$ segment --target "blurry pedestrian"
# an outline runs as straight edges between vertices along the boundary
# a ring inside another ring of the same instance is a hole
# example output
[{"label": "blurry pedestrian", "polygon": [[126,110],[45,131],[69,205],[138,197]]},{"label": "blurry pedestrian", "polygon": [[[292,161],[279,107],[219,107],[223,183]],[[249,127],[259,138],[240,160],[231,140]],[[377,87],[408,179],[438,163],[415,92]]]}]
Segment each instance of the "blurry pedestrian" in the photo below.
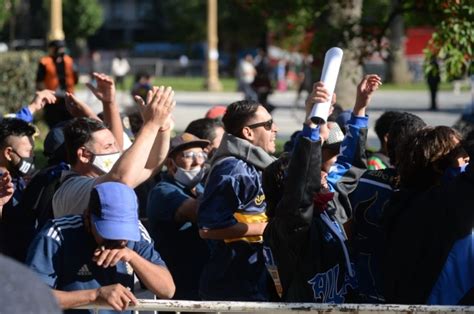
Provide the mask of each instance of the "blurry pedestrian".
[{"label": "blurry pedestrian", "polygon": [[59,122],[73,118],[66,109],[65,102],[65,92],[74,93],[74,86],[78,81],[78,76],[74,64],[73,59],[69,56],[65,54],[65,42],[62,40],[54,40],[49,43],[48,48],[49,54],[40,59],[39,65],[37,70],[36,85],[37,90],[49,89],[54,91],[57,98],[56,103],[52,104],[47,104],[44,109],[45,112],[44,117],[46,122],[50,128]]},{"label": "blurry pedestrian", "polygon": [[439,66],[437,62],[436,58],[432,58],[430,62],[431,70],[427,75],[427,82],[430,90],[431,104],[430,110],[434,111],[438,110],[437,101],[437,94],[439,87],[440,79]]},{"label": "blurry pedestrian", "polygon": [[124,87],[124,79],[130,70],[130,65],[126,58],[123,57],[121,53],[117,53],[116,57],[112,60],[111,72],[114,77],[117,88],[118,87],[121,89],[125,88]]}]

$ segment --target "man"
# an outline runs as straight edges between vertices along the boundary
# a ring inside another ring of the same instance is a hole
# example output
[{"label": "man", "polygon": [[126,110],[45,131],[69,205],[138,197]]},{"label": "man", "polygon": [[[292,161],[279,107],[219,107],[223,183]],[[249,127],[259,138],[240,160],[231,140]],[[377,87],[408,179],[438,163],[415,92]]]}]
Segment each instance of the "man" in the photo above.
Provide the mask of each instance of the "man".
[{"label": "man", "polygon": [[175,289],[173,280],[158,252],[154,250],[151,240],[138,219],[137,199],[133,190],[124,184],[115,182],[107,182],[98,185],[92,190],[85,215],[75,215],[52,220],[44,227],[36,237],[30,248],[26,264],[38,274],[42,281],[51,287],[60,306],[64,309],[85,305],[97,301],[105,302],[118,311],[124,311],[130,303],[137,305],[137,300],[132,292],[135,274],[146,287],[160,298],[172,298]]},{"label": "man", "polygon": [[27,178],[31,176],[34,171],[34,140],[35,128],[23,120],[12,118],[14,119],[5,119],[0,122],[0,172],[5,173],[9,171],[14,188],[14,192],[13,197],[6,202],[0,212],[0,229],[3,249],[3,253],[20,261],[23,262],[25,257],[27,248],[32,236],[34,229],[34,225],[33,221],[23,209],[20,203],[27,184]]},{"label": "man", "polygon": [[374,153],[368,158],[367,162],[367,166],[368,170],[380,170],[392,167],[388,156],[387,147],[388,133],[392,124],[394,120],[401,116],[402,112],[392,111],[387,111],[382,114],[377,120],[374,127],[375,133],[376,133],[380,143],[380,147],[379,151]]},{"label": "man", "polygon": [[[144,119],[144,123],[132,146],[122,154],[114,136],[110,130],[100,121],[87,118],[81,118],[75,119],[65,127],[64,132],[66,149],[72,170],[77,176],[71,177],[64,181],[53,197],[53,210],[55,218],[71,214],[81,214],[85,208],[84,204],[88,203],[90,192],[95,185],[105,182],[114,181],[123,183],[134,188],[154,174],[160,167],[168,152],[170,128],[169,121],[171,113],[175,105],[174,93],[169,86],[166,90],[163,86],[159,88],[155,87],[148,93],[147,104],[139,103]],[[69,176],[71,172],[63,171],[63,178]]]},{"label": "man", "polygon": [[267,222],[265,211],[266,204],[261,182],[261,171],[275,159],[269,155],[275,152],[275,140],[277,128],[267,110],[257,102],[249,101],[239,101],[229,105],[223,119],[226,132],[219,148],[214,156],[211,169],[198,213],[198,222],[201,238],[213,240],[210,258],[201,275],[200,293],[203,299],[210,300],[264,301],[269,299],[269,293],[267,289],[268,279],[263,256],[262,234]]},{"label": "man", "polygon": [[224,134],[224,128],[223,123],[218,119],[202,118],[193,121],[186,127],[185,132],[190,133],[199,138],[204,139],[210,141],[210,144],[205,149],[205,151],[208,155],[209,159],[212,158],[214,153],[220,145],[222,138]]},{"label": "man", "polygon": [[207,156],[203,149],[209,145],[208,140],[202,140],[188,133],[184,133],[171,140],[170,152],[166,161],[167,172],[162,174],[161,180],[150,192],[147,204],[147,215],[152,236],[156,242],[156,246],[166,261],[175,281],[177,290],[175,298],[179,300],[200,300],[198,292],[200,274],[204,265],[207,261],[209,255],[207,245],[199,236],[198,229],[196,224],[198,207],[199,203],[197,199],[205,189],[201,182],[205,170],[204,165]]},{"label": "man", "polygon": [[45,108],[45,120],[50,128],[54,126],[57,123],[71,118],[65,107],[65,92],[74,93],[74,86],[78,80],[78,76],[75,70],[73,59],[69,56],[65,54],[65,42],[62,40],[52,40],[48,46],[48,55],[40,59],[40,62],[38,67],[36,80],[37,90],[49,89],[56,92],[56,96],[58,98],[55,104],[47,105]]}]

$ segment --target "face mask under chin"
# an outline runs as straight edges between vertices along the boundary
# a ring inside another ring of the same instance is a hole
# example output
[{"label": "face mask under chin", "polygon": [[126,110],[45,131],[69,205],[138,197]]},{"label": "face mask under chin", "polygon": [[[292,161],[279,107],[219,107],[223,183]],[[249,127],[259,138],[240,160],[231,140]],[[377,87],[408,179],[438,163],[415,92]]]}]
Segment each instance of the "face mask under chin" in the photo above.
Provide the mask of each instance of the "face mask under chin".
[{"label": "face mask under chin", "polygon": [[109,172],[120,157],[121,156],[121,152],[115,152],[117,153],[105,154],[93,154],[94,156],[92,161],[92,165],[98,170],[102,173],[105,174]]}]

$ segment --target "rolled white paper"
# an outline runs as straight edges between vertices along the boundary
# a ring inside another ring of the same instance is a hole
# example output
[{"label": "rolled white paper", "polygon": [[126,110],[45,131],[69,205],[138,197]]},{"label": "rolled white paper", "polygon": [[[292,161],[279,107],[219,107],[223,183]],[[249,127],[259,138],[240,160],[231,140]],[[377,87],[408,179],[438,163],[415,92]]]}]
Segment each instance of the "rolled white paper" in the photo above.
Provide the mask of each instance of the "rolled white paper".
[{"label": "rolled white paper", "polygon": [[315,123],[325,123],[328,117],[331,104],[331,100],[333,95],[339,71],[342,60],[343,54],[343,50],[337,47],[333,47],[326,52],[325,57],[324,63],[321,76],[321,79],[330,95],[329,101],[322,103],[315,103],[310,114],[311,120]]}]

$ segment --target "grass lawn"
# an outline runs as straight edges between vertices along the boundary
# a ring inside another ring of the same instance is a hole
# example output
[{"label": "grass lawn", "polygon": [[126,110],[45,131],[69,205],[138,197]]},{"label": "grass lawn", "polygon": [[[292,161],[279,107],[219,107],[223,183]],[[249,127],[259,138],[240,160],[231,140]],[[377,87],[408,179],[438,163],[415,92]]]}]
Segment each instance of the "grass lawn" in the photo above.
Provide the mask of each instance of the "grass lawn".
[{"label": "grass lawn", "polygon": [[[205,91],[205,78],[201,77],[157,77],[153,79],[153,85],[159,86],[161,85],[168,86],[172,86],[174,90],[181,91]],[[424,91],[428,90],[428,85],[424,82],[417,82],[411,83],[402,84],[384,83],[380,90],[395,91]],[[221,76],[220,80],[222,84],[224,92],[235,92],[237,89],[237,82],[235,78],[222,78]],[[122,90],[130,91],[133,83],[133,76],[127,76],[125,80],[125,88]],[[453,90],[453,83],[443,83],[439,86],[441,91],[448,91]],[[469,87],[465,85],[462,85],[461,91],[468,91]],[[78,88],[80,89],[85,88],[84,84],[79,84]]]}]

